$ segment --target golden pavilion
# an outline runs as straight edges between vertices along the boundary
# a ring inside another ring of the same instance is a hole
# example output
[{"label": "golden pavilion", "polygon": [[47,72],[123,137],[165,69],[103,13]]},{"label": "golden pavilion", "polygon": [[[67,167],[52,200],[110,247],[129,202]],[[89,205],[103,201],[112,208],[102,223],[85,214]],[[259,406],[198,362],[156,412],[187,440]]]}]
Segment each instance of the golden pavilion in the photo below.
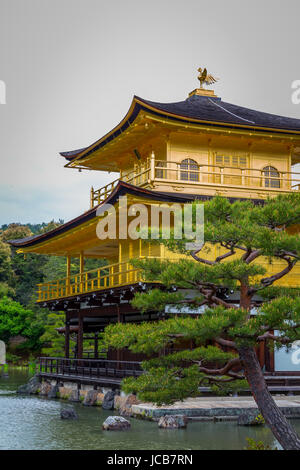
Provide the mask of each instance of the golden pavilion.
[{"label": "golden pavilion", "polygon": [[[135,292],[152,288],[154,283],[144,282],[139,271],[130,264],[131,258],[174,258],[174,254],[162,246],[146,243],[139,239],[135,240],[119,238],[99,240],[96,231],[98,221],[99,208],[109,203],[117,207],[120,196],[126,196],[129,202],[148,205],[166,203],[186,203],[196,199],[205,201],[216,195],[223,195],[233,201],[237,199],[251,199],[260,204],[268,197],[299,190],[299,174],[293,171],[293,166],[300,162],[300,120],[271,114],[228,103],[217,96],[213,90],[205,89],[202,83],[211,84],[217,80],[200,69],[200,87],[189,93],[185,100],[173,103],[161,103],[149,101],[135,96],[127,113],[121,122],[108,133],[92,144],[77,150],[60,152],[68,169],[103,171],[116,173],[115,179],[109,184],[101,188],[91,188],[89,208],[85,213],[47,233],[11,242],[20,252],[66,257],[66,277],[38,285],[38,304],[53,310],[65,312],[66,321],[62,332],[65,336],[65,358],[70,358],[69,343],[70,334],[76,334],[77,342],[76,360],[83,360],[83,338],[95,338],[95,360],[98,356],[97,343],[98,335],[109,322],[139,322],[145,318],[129,304]],[[107,361],[131,361],[132,370],[138,371],[138,357],[126,351],[117,353],[112,351],[108,353]],[[84,270],[86,258],[106,259],[108,264],[91,271]],[[300,272],[297,267],[280,282],[293,286],[299,286]],[[80,259],[80,269],[76,275],[70,275],[71,258]],[[151,312],[146,319],[153,320],[157,319],[157,312]],[[270,359],[264,366],[271,371],[274,365]],[[112,367],[114,377],[118,377],[118,367]],[[269,264],[268,271],[276,268]]]}]

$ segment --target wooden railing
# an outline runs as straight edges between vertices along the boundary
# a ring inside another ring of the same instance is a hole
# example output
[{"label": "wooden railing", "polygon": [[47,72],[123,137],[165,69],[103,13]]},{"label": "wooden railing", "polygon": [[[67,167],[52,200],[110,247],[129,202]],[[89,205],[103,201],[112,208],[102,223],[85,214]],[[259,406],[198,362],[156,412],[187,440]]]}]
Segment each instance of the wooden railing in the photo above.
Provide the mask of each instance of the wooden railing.
[{"label": "wooden railing", "polygon": [[235,187],[264,190],[268,193],[273,192],[288,192],[296,190],[298,191],[300,186],[300,172],[277,171],[277,176],[267,175],[264,169],[243,168],[239,167],[219,165],[215,164],[200,164],[193,168],[189,167],[183,168],[180,163],[172,161],[160,160],[156,160],[153,158],[148,158],[144,163],[135,165],[133,171],[120,173],[120,178],[105,186],[97,190],[91,189],[91,207],[101,203],[109,196],[120,180],[127,182],[140,187],[151,187],[154,182],[176,183],[182,185],[193,187],[198,186],[214,186]]},{"label": "wooden railing", "polygon": [[49,282],[38,284],[37,293],[38,297],[37,301],[39,302],[62,298],[78,294],[86,293],[129,284],[141,281],[142,279],[141,271],[137,268],[133,267],[129,262],[123,262],[100,267],[96,269],[79,274]]},{"label": "wooden railing", "polygon": [[136,377],[142,374],[141,362],[129,361],[104,360],[102,359],[73,359],[57,357],[39,357],[39,371],[40,375],[58,377],[77,377],[95,379],[102,377],[124,378],[130,376]]},{"label": "wooden railing", "polygon": [[300,183],[300,172],[279,171],[277,169],[275,177],[273,171],[269,169],[269,175],[265,169],[257,169],[245,167],[239,167],[211,164],[200,164],[195,167],[182,167],[180,163],[169,161],[156,160],[154,168],[155,181],[165,181],[191,185],[209,185],[234,186],[247,187],[255,189],[263,189],[269,191],[286,191],[297,190]]},{"label": "wooden railing", "polygon": [[136,186],[143,186],[147,185],[149,180],[150,174],[150,159],[148,159],[142,164],[135,164],[133,170],[126,172],[120,172],[120,177],[112,182],[97,190],[92,187],[90,197],[90,202],[91,208],[103,202],[110,195],[117,185],[120,180],[127,182]]}]

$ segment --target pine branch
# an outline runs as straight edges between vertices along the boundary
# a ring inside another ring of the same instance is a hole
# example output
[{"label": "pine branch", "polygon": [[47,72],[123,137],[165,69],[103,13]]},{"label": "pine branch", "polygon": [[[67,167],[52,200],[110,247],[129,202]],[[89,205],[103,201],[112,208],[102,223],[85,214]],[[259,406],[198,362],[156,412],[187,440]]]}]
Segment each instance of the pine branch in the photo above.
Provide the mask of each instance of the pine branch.
[{"label": "pine branch", "polygon": [[[257,336],[256,340],[261,341],[271,340],[283,344],[288,344],[292,342],[293,341],[290,337],[286,336],[283,337],[277,336],[272,333],[269,332],[275,328],[267,326],[263,329],[267,330],[263,335]],[[300,323],[295,323],[297,324],[289,325],[289,329],[292,330],[296,330],[300,327]]]},{"label": "pine branch", "polygon": [[229,375],[229,374],[234,367],[241,367],[241,362],[239,358],[237,358],[230,360],[223,368],[215,369],[211,369],[201,366],[199,366],[199,372],[205,373],[205,374],[214,376],[217,375],[221,375],[219,376],[225,375]]},{"label": "pine branch", "polygon": [[211,300],[214,304],[221,305],[228,309],[238,309],[238,307],[227,302],[222,299],[212,295]]},{"label": "pine branch", "polygon": [[287,267],[285,268],[281,271],[271,276],[261,279],[261,282],[262,286],[256,290],[263,288],[264,288],[271,285],[276,281],[280,279],[286,275],[292,270],[296,263],[297,263],[298,259],[291,260],[288,256],[284,255],[283,256],[279,256],[279,257],[287,262]]},{"label": "pine branch", "polygon": [[194,260],[203,264],[209,265],[212,266],[216,264],[214,261],[206,260],[208,259],[201,258],[197,256],[198,251],[191,251],[191,253],[190,253]]},{"label": "pine branch", "polygon": [[233,374],[236,376],[225,378],[221,378],[209,376],[205,377],[200,381],[200,385],[206,381],[208,381],[209,384],[213,384],[215,383],[216,385],[224,383],[230,383],[235,381],[236,380],[241,380],[245,379],[245,376],[236,374]]},{"label": "pine branch", "polygon": [[222,346],[227,347],[234,349],[237,349],[237,346],[235,342],[230,340],[227,340],[219,337],[214,339],[215,342]]},{"label": "pine branch", "polygon": [[236,253],[233,248],[231,250],[224,254],[219,256],[215,259],[215,263],[218,263],[224,259],[225,259],[232,256]]},{"label": "pine branch", "polygon": [[261,250],[257,249],[259,250],[254,250],[250,252],[250,254],[243,260],[248,264],[249,264],[257,258],[262,254]]},{"label": "pine branch", "polygon": [[[223,260],[234,255],[236,253],[233,246],[229,247],[230,246],[226,246],[226,248],[229,248],[229,251],[226,253],[217,257],[216,258],[214,261],[208,260],[204,258],[199,258],[201,257],[197,256],[198,251],[193,251],[191,252],[191,256],[198,262],[208,265],[213,266],[217,264]],[[223,246],[225,246],[221,244],[223,243],[220,244]]]},{"label": "pine branch", "polygon": [[291,343],[291,339],[287,337],[279,337],[269,332],[267,332],[262,335],[258,336],[257,339],[259,341],[263,341],[270,340],[278,342],[282,344],[287,344]]}]

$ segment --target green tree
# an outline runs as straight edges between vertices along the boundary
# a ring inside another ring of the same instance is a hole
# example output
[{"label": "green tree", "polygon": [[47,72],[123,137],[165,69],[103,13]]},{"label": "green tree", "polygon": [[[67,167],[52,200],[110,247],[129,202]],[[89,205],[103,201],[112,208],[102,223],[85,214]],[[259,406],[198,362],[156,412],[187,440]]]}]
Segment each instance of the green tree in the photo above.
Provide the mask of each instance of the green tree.
[{"label": "green tree", "polygon": [[42,322],[37,316],[35,312],[25,307],[9,298],[4,296],[5,297],[0,298],[0,337],[4,342],[8,343],[11,338],[18,335],[22,336],[27,340],[18,348],[25,352],[29,351],[38,352],[41,347],[40,337],[43,333],[44,329]]},{"label": "green tree", "polygon": [[8,244],[3,241],[0,236],[0,282],[9,283],[11,283],[13,279],[13,272],[11,264],[11,250]]},{"label": "green tree", "polygon": [[[47,266],[51,267],[55,279],[60,277],[60,266],[55,257],[56,264],[52,262],[52,257],[48,258],[47,256],[32,253],[26,254],[18,254],[15,247],[10,248],[7,242],[21,238],[25,238],[32,235],[30,228],[26,225],[16,224],[9,224],[2,234],[2,240],[4,244],[11,252],[11,256],[10,263],[13,274],[10,278],[10,285],[14,288],[15,292],[14,299],[23,304],[32,306],[36,299],[37,284],[44,282],[48,271]],[[58,222],[52,221],[47,224],[40,224],[41,227],[39,233],[45,233],[61,225],[61,221]],[[1,258],[0,260],[0,270],[1,268]]]},{"label": "green tree", "polygon": [[2,240],[5,242],[12,240],[23,238],[25,238],[31,236],[32,234],[31,230],[26,226],[20,224],[14,223],[8,225],[6,229],[2,232]]},{"label": "green tree", "polygon": [[[65,326],[64,315],[63,313],[55,312],[49,312],[46,319],[45,324],[45,330],[43,334],[40,339],[43,344],[42,353],[47,356],[59,357],[64,355],[64,349],[65,339],[64,335],[58,333],[57,329]],[[71,336],[70,347],[75,344]]]},{"label": "green tree", "polygon": [[0,299],[4,297],[14,298],[15,293],[14,289],[10,287],[7,283],[0,282]]},{"label": "green tree", "polygon": [[[158,241],[174,251],[191,255],[195,260],[183,259],[176,262],[153,260],[135,261],[135,265],[142,269],[146,280],[160,282],[163,288],[137,294],[132,304],[143,312],[154,311],[165,312],[166,305],[177,305],[178,315],[164,321],[139,325],[127,324],[110,325],[105,331],[105,339],[108,346],[119,348],[127,347],[134,352],[140,352],[149,355],[158,354],[165,348],[178,347],[182,341],[192,341],[196,347],[151,359],[143,363],[145,373],[138,379],[129,378],[125,382],[124,389],[137,392],[142,397],[161,404],[197,395],[200,383],[221,384],[246,378],[255,400],[266,422],[284,449],[300,449],[300,439],[279,408],[269,392],[255,352],[255,347],[264,342],[269,344],[290,347],[293,341],[300,338],[300,299],[288,297],[278,298],[262,306],[258,315],[251,315],[251,309],[257,306],[257,296],[291,271],[300,258],[300,236],[290,229],[300,222],[300,194],[290,194],[267,200],[264,205],[256,206],[252,201],[238,201],[231,204],[226,198],[216,197],[205,203],[205,246],[199,252],[187,252],[185,248],[186,240],[164,239]],[[262,262],[262,257],[267,257],[270,263],[280,259],[285,264],[278,272],[268,275]],[[207,256],[208,244],[225,248],[226,252],[212,259]],[[187,316],[179,313],[188,307],[198,308],[205,305],[204,314],[197,316]],[[226,297],[229,289],[239,290],[239,301],[233,306]],[[195,293],[192,298],[186,298],[184,289],[192,289]],[[279,336],[274,336],[274,330],[280,330]]]}]

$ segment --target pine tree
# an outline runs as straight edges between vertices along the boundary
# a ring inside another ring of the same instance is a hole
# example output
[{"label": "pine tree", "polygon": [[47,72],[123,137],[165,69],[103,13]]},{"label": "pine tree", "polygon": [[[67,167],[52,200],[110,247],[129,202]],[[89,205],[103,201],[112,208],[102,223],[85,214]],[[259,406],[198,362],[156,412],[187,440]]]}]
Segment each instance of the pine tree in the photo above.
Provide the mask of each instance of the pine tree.
[{"label": "pine tree", "polygon": [[[186,240],[158,240],[173,251],[192,256],[177,261],[141,260],[133,262],[143,271],[145,281],[160,281],[161,287],[148,292],[136,294],[132,304],[143,313],[149,311],[165,312],[168,305],[176,306],[178,314],[159,322],[153,323],[109,325],[104,333],[107,346],[118,348],[128,347],[133,352],[159,356],[142,363],[145,373],[137,379],[131,378],[124,381],[124,390],[138,393],[141,398],[160,404],[169,403],[199,394],[198,387],[206,383],[219,386],[246,379],[259,409],[271,430],[284,449],[300,449],[300,439],[275,402],[268,390],[255,350],[263,342],[271,347],[284,345],[289,348],[295,340],[300,338],[300,299],[292,296],[279,297],[262,304],[258,301],[265,291],[292,271],[300,256],[300,237],[295,227],[300,223],[300,194],[290,194],[267,200],[264,204],[256,205],[251,201],[237,201],[231,204],[226,198],[216,197],[205,203],[205,244],[200,252],[187,252],[185,246]],[[199,315],[185,315],[181,313],[188,307],[197,308],[205,306],[204,312]],[[232,305],[225,296],[231,289],[239,292],[239,301]],[[161,355],[163,349],[176,349],[192,342],[194,348]],[[207,254],[215,247],[220,248],[218,256],[214,259]],[[192,289],[197,293],[188,299],[185,294],[185,289]],[[274,274],[267,274],[268,261],[273,270],[278,267]],[[253,314],[253,308],[259,308],[258,315]],[[274,336],[274,330],[281,331],[278,336]]]}]

